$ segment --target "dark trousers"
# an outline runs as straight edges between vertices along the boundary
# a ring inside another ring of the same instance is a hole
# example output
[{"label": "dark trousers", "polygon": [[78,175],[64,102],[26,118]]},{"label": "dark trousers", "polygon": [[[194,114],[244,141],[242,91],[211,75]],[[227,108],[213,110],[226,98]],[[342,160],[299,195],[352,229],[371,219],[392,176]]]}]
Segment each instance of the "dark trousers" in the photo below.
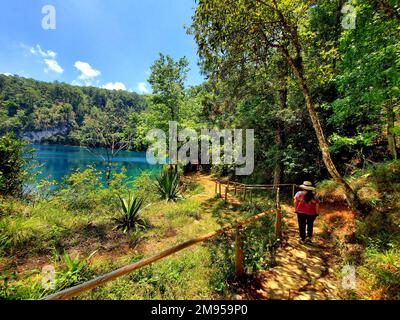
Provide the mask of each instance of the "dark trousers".
[{"label": "dark trousers", "polygon": [[310,215],[299,213],[297,213],[299,226],[300,238],[304,241],[306,237],[306,225],[307,227],[307,236],[312,239],[313,233],[313,228],[314,222],[317,216],[315,215]]}]

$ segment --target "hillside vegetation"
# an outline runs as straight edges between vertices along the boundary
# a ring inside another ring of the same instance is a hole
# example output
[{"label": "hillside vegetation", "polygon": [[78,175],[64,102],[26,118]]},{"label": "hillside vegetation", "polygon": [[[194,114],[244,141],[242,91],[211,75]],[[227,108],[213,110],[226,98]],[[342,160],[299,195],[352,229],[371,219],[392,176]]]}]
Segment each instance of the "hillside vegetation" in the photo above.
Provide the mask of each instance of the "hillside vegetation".
[{"label": "hillside vegetation", "polygon": [[374,165],[372,165],[365,169],[356,171],[349,179],[350,184],[356,189],[362,199],[374,208],[370,213],[354,217],[353,215],[342,215],[339,209],[344,207],[344,194],[342,188],[332,181],[328,180],[321,182],[318,187],[318,193],[324,202],[331,203],[332,208],[338,208],[337,213],[333,210],[324,217],[326,234],[335,240],[338,253],[341,257],[343,265],[348,264],[355,265],[357,272],[357,290],[347,292],[349,298],[366,299],[399,299],[400,287],[400,161],[395,161]]},{"label": "hillside vegetation", "polygon": [[[47,83],[15,76],[0,75],[0,134],[12,131],[20,136],[39,142],[68,143],[80,144],[74,135],[87,117],[94,113],[95,109],[113,111],[117,110],[122,115],[121,120],[128,117],[129,113],[143,111],[146,107],[146,100],[137,94],[124,91],[113,91],[92,87],[82,87],[74,86],[63,83]],[[46,132],[41,136],[36,136],[38,132]]]}]

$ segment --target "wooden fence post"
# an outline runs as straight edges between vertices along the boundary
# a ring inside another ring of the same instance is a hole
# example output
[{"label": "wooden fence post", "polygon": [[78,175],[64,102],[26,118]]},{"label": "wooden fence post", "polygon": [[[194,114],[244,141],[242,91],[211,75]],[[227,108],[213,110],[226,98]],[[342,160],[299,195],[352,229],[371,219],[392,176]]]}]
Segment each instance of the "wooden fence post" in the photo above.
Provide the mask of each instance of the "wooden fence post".
[{"label": "wooden fence post", "polygon": [[219,180],[219,194],[222,198],[222,192],[221,190],[222,186],[221,188],[221,183]]},{"label": "wooden fence post", "polygon": [[237,194],[237,185],[235,181],[234,183],[234,191],[235,197]]},{"label": "wooden fence post", "polygon": [[245,185],[244,190],[244,202],[246,200],[247,188]]},{"label": "wooden fence post", "polygon": [[293,184],[292,187],[292,201],[294,199],[295,193],[295,186],[297,185]]},{"label": "wooden fence post", "polygon": [[218,183],[219,182],[215,181],[215,194],[217,194],[217,191]]},{"label": "wooden fence post", "polygon": [[240,231],[241,233],[241,227],[237,227],[239,228],[236,228],[235,247],[235,270],[237,278],[239,278],[243,277],[244,273],[244,256],[243,249]]},{"label": "wooden fence post", "polygon": [[225,205],[227,203],[228,199],[229,184],[229,180],[225,188]]},{"label": "wooden fence post", "polygon": [[277,238],[280,238],[281,236],[281,226],[282,218],[281,214],[280,197],[280,188],[276,188],[276,207],[277,205],[276,216],[275,233]]}]

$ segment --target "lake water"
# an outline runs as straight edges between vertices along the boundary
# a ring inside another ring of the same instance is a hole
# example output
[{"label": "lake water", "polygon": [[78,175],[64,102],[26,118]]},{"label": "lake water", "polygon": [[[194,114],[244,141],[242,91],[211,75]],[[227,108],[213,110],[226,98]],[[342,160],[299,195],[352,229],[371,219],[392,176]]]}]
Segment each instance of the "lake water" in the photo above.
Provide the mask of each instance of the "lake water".
[{"label": "lake water", "polygon": [[[98,170],[104,171],[105,163],[98,154],[102,154],[106,158],[106,149],[96,149],[94,154],[85,148],[75,146],[53,145],[47,145],[33,144],[29,146],[36,150],[35,154],[35,158],[41,166],[39,170],[41,173],[38,178],[39,180],[45,178],[51,180],[61,181],[64,176],[69,174],[76,169],[84,169],[90,165],[94,166]],[[145,152],[140,152],[120,151],[114,159],[114,163],[113,170],[120,171],[124,166],[127,170],[126,174],[128,178],[133,178],[141,174],[142,171],[152,171],[154,174],[160,171],[160,166],[148,164]]]}]

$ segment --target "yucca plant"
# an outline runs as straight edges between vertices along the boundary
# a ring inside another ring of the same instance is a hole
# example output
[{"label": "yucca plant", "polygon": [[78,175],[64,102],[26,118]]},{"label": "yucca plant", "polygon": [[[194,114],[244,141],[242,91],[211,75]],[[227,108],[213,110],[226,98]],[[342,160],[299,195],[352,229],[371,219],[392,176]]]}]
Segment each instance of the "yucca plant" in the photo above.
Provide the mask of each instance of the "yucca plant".
[{"label": "yucca plant", "polygon": [[157,179],[156,183],[156,187],[159,194],[161,198],[167,201],[176,201],[181,197],[180,174],[174,171],[163,171]]},{"label": "yucca plant", "polygon": [[121,216],[113,219],[117,224],[116,229],[123,230],[124,233],[132,229],[136,230],[139,228],[145,228],[147,225],[146,221],[140,217],[139,213],[144,203],[144,199],[141,197],[136,197],[129,194],[128,198],[122,198],[119,194],[118,197],[120,199],[121,207]]}]

